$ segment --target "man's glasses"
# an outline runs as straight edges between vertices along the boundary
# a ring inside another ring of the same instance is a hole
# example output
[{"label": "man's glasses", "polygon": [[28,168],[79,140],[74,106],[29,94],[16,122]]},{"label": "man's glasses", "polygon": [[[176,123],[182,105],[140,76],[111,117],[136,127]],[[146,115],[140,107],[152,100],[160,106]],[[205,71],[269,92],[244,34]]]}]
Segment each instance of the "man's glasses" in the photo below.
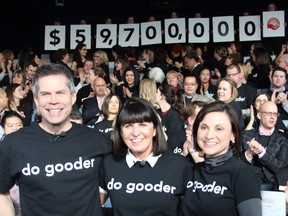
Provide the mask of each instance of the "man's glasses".
[{"label": "man's glasses", "polygon": [[271,116],[276,117],[280,116],[279,115],[279,113],[277,112],[267,112],[261,111],[260,113],[264,114],[263,115],[271,117]]}]

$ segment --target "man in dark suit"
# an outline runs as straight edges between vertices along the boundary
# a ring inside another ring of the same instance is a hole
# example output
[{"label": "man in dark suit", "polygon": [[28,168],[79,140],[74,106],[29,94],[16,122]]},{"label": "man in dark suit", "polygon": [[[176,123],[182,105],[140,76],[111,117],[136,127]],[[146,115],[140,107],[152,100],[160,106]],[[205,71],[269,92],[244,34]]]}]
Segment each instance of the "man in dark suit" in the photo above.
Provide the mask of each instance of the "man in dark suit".
[{"label": "man in dark suit", "polygon": [[245,131],[242,134],[242,149],[243,151],[241,157],[242,160],[250,164],[254,169],[259,181],[260,187],[269,185],[272,186],[275,182],[276,175],[279,169],[288,165],[288,141],[286,137],[282,133],[275,129],[275,125],[279,114],[276,104],[271,101],[267,101],[261,105],[260,109],[257,116],[260,120],[259,128],[254,129]]},{"label": "man in dark suit", "polygon": [[204,67],[203,66],[200,62],[200,58],[199,57],[195,51],[190,51],[192,52],[188,52],[184,57],[185,69],[181,70],[182,75],[185,77],[189,75],[193,75],[198,78],[199,78],[200,74],[200,70]]},{"label": "man in dark suit", "polygon": [[83,107],[82,111],[83,123],[84,124],[90,127],[94,127],[95,123],[101,118],[102,103],[103,103],[105,97],[111,92],[109,88],[108,89],[105,81],[103,77],[98,77],[94,80],[93,85],[94,91],[96,96],[88,98],[83,101]]}]

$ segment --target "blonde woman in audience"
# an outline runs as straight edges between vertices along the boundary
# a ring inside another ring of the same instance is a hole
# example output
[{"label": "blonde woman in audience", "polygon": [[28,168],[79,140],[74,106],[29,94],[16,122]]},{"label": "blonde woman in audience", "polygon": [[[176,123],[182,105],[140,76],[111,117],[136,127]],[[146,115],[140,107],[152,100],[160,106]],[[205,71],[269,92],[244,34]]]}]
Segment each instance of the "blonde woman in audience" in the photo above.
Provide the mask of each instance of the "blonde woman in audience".
[{"label": "blonde woman in audience", "polygon": [[101,67],[104,71],[106,75],[105,78],[106,83],[109,84],[110,82],[109,73],[109,61],[107,52],[103,50],[98,50],[94,53],[93,58],[93,63],[94,67]]},{"label": "blonde woman in audience", "polygon": [[166,76],[166,80],[169,85],[173,87],[176,92],[183,92],[183,82],[184,78],[182,74],[174,70],[171,70],[167,72]]},{"label": "blonde woman in audience", "polygon": [[147,78],[145,78],[140,81],[139,90],[139,97],[144,99],[148,101],[150,103],[157,109],[159,109],[160,108],[158,104],[155,102],[155,98],[157,90],[157,86],[155,81],[153,79]]},{"label": "blonde woman in audience", "polygon": [[239,63],[238,66],[239,66],[241,71],[243,71],[244,76],[242,82],[242,83],[249,84],[255,88],[258,86],[253,85],[255,84],[249,81],[248,80],[248,76],[252,73],[253,67],[254,66],[251,66],[250,62],[248,63]]},{"label": "blonde woman in audience", "polygon": [[220,80],[217,87],[218,88],[217,93],[217,101],[219,101],[223,102],[232,106],[236,113],[238,118],[240,129],[242,132],[245,128],[245,126],[244,119],[242,113],[241,107],[240,106],[236,100],[237,96],[238,96],[238,92],[236,83],[233,78],[229,77],[224,77],[220,79]]},{"label": "blonde woman in audience", "polygon": [[138,61],[138,63],[140,67],[140,73],[144,74],[143,75],[143,78],[147,78],[150,70],[157,65],[154,60],[155,60],[155,54],[153,49],[149,48],[145,48],[142,52],[141,57],[141,61]]}]

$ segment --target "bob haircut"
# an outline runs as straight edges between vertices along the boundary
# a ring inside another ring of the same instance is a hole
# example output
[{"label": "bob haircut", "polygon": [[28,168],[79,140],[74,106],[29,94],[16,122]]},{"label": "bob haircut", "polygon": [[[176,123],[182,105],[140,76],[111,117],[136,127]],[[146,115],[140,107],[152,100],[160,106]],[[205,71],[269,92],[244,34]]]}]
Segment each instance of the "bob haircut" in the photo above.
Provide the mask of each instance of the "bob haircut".
[{"label": "bob haircut", "polygon": [[230,148],[235,156],[239,156],[240,150],[240,138],[241,140],[240,134],[239,123],[236,112],[234,110],[231,105],[221,102],[219,102],[215,101],[204,106],[199,112],[195,120],[193,127],[193,136],[195,149],[198,151],[201,151],[201,149],[197,142],[197,135],[199,127],[199,125],[202,121],[206,115],[212,112],[221,112],[226,113],[229,119],[231,124],[232,132],[235,136],[235,142],[232,143],[230,140]]},{"label": "bob haircut", "polygon": [[152,122],[156,130],[156,134],[153,138],[153,152],[154,156],[160,155],[167,150],[167,144],[159,117],[156,111],[153,107],[152,104],[145,100],[137,97],[132,97],[127,100],[123,105],[116,119],[114,131],[114,136],[112,136],[114,141],[114,152],[116,156],[120,157],[124,157],[127,153],[128,147],[124,142],[121,136],[121,127],[127,124],[139,123],[146,122]]}]

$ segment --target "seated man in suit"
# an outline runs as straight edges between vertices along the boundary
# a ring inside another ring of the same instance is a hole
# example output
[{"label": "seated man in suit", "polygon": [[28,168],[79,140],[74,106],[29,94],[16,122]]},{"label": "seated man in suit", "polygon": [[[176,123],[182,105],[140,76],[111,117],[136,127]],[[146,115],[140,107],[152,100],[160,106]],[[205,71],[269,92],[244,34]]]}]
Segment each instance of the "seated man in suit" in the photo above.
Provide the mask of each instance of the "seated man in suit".
[{"label": "seated man in suit", "polygon": [[275,129],[275,125],[279,114],[277,107],[275,103],[271,101],[267,101],[261,105],[257,116],[260,120],[259,127],[251,130],[246,130],[242,132],[242,152],[241,159],[252,166],[258,178],[259,183],[262,188],[268,185],[273,189],[273,185],[276,179],[276,175],[279,169],[288,165],[288,141],[286,137],[282,133]]},{"label": "seated man in suit", "polygon": [[83,101],[82,118],[83,116],[83,124],[93,128],[95,124],[99,119],[100,113],[101,115],[102,104],[104,100],[105,97],[110,94],[110,90],[107,86],[105,81],[103,77],[98,77],[94,80],[93,85],[94,91],[96,96],[88,98]]}]

